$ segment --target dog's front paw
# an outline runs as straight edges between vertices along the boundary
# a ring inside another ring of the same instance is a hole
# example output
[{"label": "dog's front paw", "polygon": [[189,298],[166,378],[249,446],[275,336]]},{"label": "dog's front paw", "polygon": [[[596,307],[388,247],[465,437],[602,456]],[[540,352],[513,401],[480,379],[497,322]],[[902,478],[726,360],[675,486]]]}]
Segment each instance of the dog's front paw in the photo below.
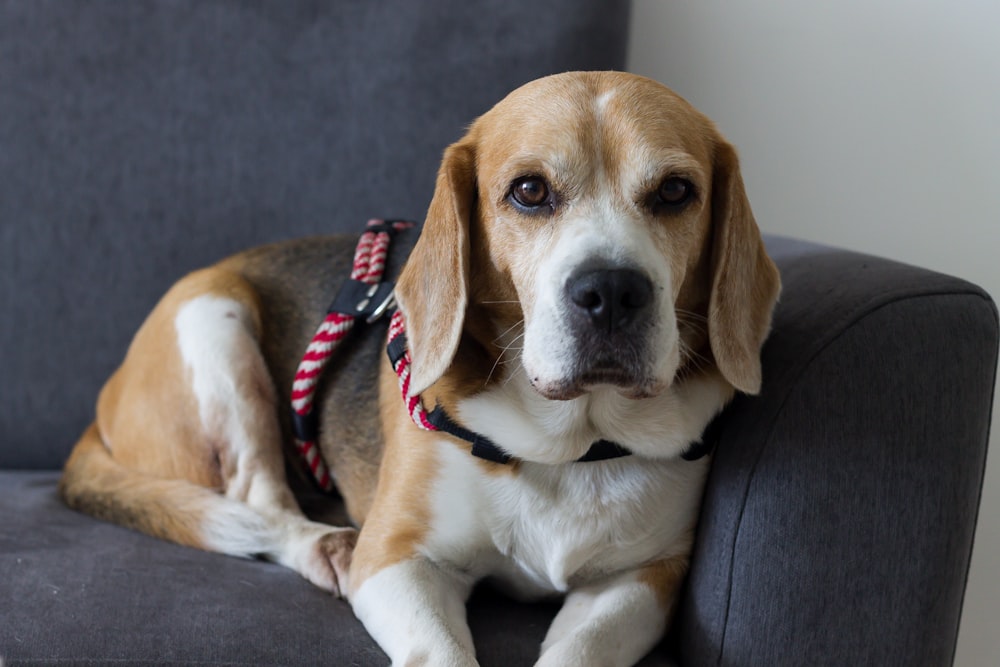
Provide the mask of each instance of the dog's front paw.
[{"label": "dog's front paw", "polygon": [[321,534],[308,545],[304,551],[299,571],[307,580],[321,588],[341,597],[347,589],[347,580],[353,553],[358,533],[354,528],[337,528]]}]

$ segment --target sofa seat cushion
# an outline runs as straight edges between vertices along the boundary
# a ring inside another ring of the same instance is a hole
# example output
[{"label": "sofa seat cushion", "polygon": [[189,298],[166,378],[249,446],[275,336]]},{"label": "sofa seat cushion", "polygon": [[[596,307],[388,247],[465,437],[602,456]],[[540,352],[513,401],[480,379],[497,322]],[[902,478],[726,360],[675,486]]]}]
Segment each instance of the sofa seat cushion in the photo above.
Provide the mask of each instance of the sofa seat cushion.
[{"label": "sofa seat cushion", "polygon": [[[271,563],[229,557],[175,545],[82,515],[64,507],[57,495],[58,472],[0,471],[0,657],[12,665],[69,662],[76,664],[129,664],[386,665],[388,660],[353,615],[348,604],[321,591],[290,570]],[[546,630],[558,608],[554,603],[522,604],[490,591],[477,591],[470,603],[469,619],[482,664],[508,667],[533,664]],[[662,652],[649,657],[643,664],[660,666],[666,660]]]}]

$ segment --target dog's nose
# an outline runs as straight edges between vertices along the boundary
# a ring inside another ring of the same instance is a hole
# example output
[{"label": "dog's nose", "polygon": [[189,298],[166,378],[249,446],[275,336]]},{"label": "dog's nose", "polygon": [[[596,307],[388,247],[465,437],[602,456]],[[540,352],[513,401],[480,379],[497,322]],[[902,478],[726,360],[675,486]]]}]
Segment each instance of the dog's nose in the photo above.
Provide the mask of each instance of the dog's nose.
[{"label": "dog's nose", "polygon": [[652,301],[653,287],[651,282],[643,273],[630,269],[593,269],[574,274],[567,282],[566,288],[570,303],[586,316],[595,328],[611,332],[630,324]]}]

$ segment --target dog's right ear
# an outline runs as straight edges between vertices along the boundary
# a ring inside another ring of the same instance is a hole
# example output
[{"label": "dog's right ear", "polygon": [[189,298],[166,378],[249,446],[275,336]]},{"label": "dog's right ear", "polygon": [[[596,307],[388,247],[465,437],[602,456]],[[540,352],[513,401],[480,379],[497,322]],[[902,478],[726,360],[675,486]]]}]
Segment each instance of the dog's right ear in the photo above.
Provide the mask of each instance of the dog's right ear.
[{"label": "dog's right ear", "polygon": [[395,289],[397,302],[406,320],[407,338],[411,359],[410,394],[414,395],[424,391],[444,374],[454,358],[462,332],[467,302],[469,271],[469,227],[476,196],[475,153],[472,142],[455,143],[446,150],[437,177],[436,187],[421,234],[401,273]]}]

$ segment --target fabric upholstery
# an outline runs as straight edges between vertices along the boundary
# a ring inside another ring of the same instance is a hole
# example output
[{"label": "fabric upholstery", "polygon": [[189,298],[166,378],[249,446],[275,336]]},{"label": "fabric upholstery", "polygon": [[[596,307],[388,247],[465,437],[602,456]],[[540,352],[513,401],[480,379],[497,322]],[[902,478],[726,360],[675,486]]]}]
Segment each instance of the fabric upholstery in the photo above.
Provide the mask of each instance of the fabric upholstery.
[{"label": "fabric upholstery", "polygon": [[[206,664],[279,665],[388,665],[388,660],[343,602],[333,598],[284,567],[268,563],[238,559],[178,546],[77,514],[63,506],[55,494],[56,472],[0,472],[0,654],[10,666],[70,662],[77,664],[180,665]],[[484,666],[509,667],[532,664],[548,624],[556,610],[554,605],[517,603],[489,592],[477,595],[469,617]]]},{"label": "fabric upholstery", "polygon": [[[8,666],[57,664],[196,665],[354,665],[372,667],[388,665],[388,659],[353,615],[348,604],[325,593],[288,569],[272,563],[238,559],[179,546],[75,513],[64,506],[55,494],[58,473],[46,471],[0,471],[0,658]],[[476,591],[470,601],[468,618],[481,664],[485,667],[528,667],[536,661],[541,643],[559,605],[555,602],[519,603],[485,587]],[[666,641],[640,663],[640,667],[669,667],[672,663]]]},{"label": "fabric upholstery", "polygon": [[96,391],[120,360],[132,334],[163,291],[187,271],[264,241],[335,231],[354,231],[370,217],[422,218],[431,197],[439,156],[472,120],[518,85],[545,74],[574,69],[622,69],[629,4],[623,0],[556,0],[548,3],[384,0],[195,1],[5,0],[0,1],[0,304],[0,467],[57,468],[91,417]]},{"label": "fabric upholstery", "polygon": [[781,268],[784,290],[764,356],[764,390],[760,398],[739,398],[728,411],[708,485],[689,584],[676,634],[683,664],[756,665],[948,665],[953,657],[984,469],[997,360],[997,318],[995,306],[981,290],[959,280],[883,259],[773,238],[769,246]]}]

